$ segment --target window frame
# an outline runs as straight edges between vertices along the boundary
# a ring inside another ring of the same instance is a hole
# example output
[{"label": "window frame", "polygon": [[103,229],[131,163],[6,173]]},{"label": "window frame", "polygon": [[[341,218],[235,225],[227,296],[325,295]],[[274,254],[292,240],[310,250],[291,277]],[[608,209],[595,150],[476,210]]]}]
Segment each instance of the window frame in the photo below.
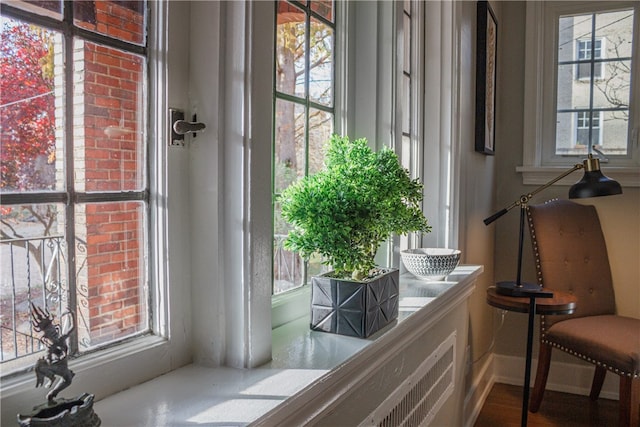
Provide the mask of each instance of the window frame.
[{"label": "window frame", "polygon": [[[148,184],[150,189],[149,202],[151,209],[149,218],[150,228],[150,251],[149,294],[154,313],[151,323],[154,334],[138,337],[84,354],[69,361],[69,366],[75,373],[73,388],[89,391],[99,399],[148,380],[192,361],[190,331],[185,329],[185,317],[191,312],[188,299],[182,298],[183,290],[175,286],[170,288],[169,280],[182,282],[183,278],[175,275],[188,266],[188,259],[183,266],[180,242],[176,242],[176,235],[169,245],[169,236],[180,221],[179,215],[169,218],[167,202],[169,191],[169,175],[181,173],[182,167],[175,162],[168,163],[168,118],[166,113],[172,89],[168,85],[171,77],[180,74],[179,67],[168,68],[169,50],[176,51],[187,48],[180,40],[168,35],[168,28],[181,28],[183,20],[188,18],[188,10],[173,2],[148,2],[148,34],[149,114],[148,125],[150,138],[157,137],[157,143],[150,145],[148,156],[149,166]],[[3,373],[0,393],[4,419],[4,409],[14,414],[30,409],[24,403],[32,401],[34,392],[32,371],[19,371],[12,373]],[[168,267],[166,260],[173,259],[171,272]],[[176,201],[181,197],[173,188]],[[185,332],[171,335],[171,331],[178,330]]]},{"label": "window frame", "polygon": [[[350,8],[348,2],[334,1],[333,5],[334,11],[334,42],[333,99],[333,113],[334,117],[333,126],[335,133],[342,133],[346,123],[345,114],[347,101],[345,91],[347,71],[347,49],[348,43],[347,36]],[[271,327],[275,328],[309,314],[309,305],[311,290],[308,282],[302,285],[278,294],[271,295]],[[281,99],[276,96],[274,83],[272,89],[273,93],[274,113],[276,100]],[[274,4],[273,8],[274,35],[275,39],[276,6]],[[272,283],[271,289],[273,290],[273,271],[271,271]],[[271,208],[273,216],[274,208],[274,201]],[[272,129],[270,135],[275,135],[275,131]],[[306,267],[304,267],[304,275],[306,275]],[[273,224],[271,232],[273,239]],[[276,256],[275,251],[271,257]]]},{"label": "window frame", "polygon": [[[275,258],[279,255],[275,249],[275,237],[276,217],[275,212],[277,200],[281,193],[276,188],[276,174],[277,168],[276,143],[277,133],[275,123],[277,109],[279,102],[292,104],[294,108],[299,106],[304,108],[304,176],[309,176],[310,132],[310,123],[311,109],[332,115],[332,121],[331,125],[334,133],[336,126],[336,59],[337,53],[336,48],[340,39],[337,32],[337,23],[341,20],[339,7],[336,2],[332,2],[333,23],[316,11],[312,5],[289,0],[288,4],[305,14],[305,54],[304,91],[303,95],[285,93],[278,90],[275,72],[273,87],[273,116],[274,121],[272,143],[273,147],[272,158],[272,190],[273,206],[272,210],[274,234],[274,273],[275,271]],[[330,28],[333,32],[332,48],[331,105],[327,105],[311,98],[310,88],[311,68],[310,69],[311,23],[314,19]],[[278,296],[301,289],[309,284],[309,263],[300,259],[302,283],[294,283],[292,288],[275,293],[275,273],[272,285],[272,292],[274,299],[280,303],[290,298],[278,298]],[[274,56],[278,54],[275,49],[277,43],[278,9],[281,1],[274,1],[275,13],[274,28]],[[301,257],[297,254],[293,254],[297,261]]]},{"label": "window frame", "polygon": [[[557,47],[555,43],[557,36],[557,16],[626,8],[633,8],[635,12],[633,50],[632,87],[631,100],[640,99],[640,63],[640,7],[637,2],[627,1],[608,1],[582,2],[561,1],[557,2],[526,2],[525,63],[525,92],[523,144],[523,165],[516,167],[516,171],[522,173],[523,183],[537,185],[546,183],[564,170],[583,160],[580,156],[565,157],[551,162],[545,158],[543,146],[546,142],[555,144],[555,126],[551,130],[547,124],[555,122],[555,74],[557,66]],[[639,144],[640,122],[640,105],[630,105],[629,145],[628,159],[611,159],[606,166],[606,174],[625,186],[640,187],[640,155]],[[571,176],[558,182],[558,185],[571,185],[579,178]],[[548,55],[551,48],[554,55]]]},{"label": "window frame", "polygon": [[[414,124],[410,131],[412,143],[410,163],[412,176],[423,177],[424,193],[430,198],[423,205],[423,211],[433,229],[431,233],[416,235],[401,243],[397,235],[381,247],[375,261],[403,269],[399,253],[402,244],[418,247],[458,247],[460,210],[457,200],[460,193],[460,130],[458,120],[460,110],[455,83],[459,81],[459,22],[462,11],[462,4],[412,1],[416,8],[411,31],[420,39],[411,44],[412,60],[411,68],[416,72],[417,82],[413,87],[409,114]],[[397,95],[402,93],[403,62],[392,59],[402,58],[401,43],[402,33],[397,29],[403,19],[403,2],[380,2],[373,8],[365,8],[366,2],[335,2],[342,8],[335,13],[341,18],[336,23],[336,32],[340,34],[336,48],[336,131],[367,138],[375,150],[385,146],[393,148],[401,159],[403,101]],[[272,297],[272,328],[309,314],[309,286]],[[442,59],[439,67],[426,68],[424,59],[429,55]],[[365,39],[372,42],[369,46],[360,45]],[[360,27],[358,34],[347,30]],[[429,101],[425,100],[425,93],[429,93]],[[376,27],[369,22],[378,22]],[[346,56],[353,51],[353,57]]]},{"label": "window frame", "polygon": [[[77,189],[74,165],[76,161],[74,156],[76,139],[74,129],[77,116],[74,110],[75,54],[77,42],[90,43],[126,53],[141,56],[144,60],[144,71],[139,96],[143,99],[148,99],[149,79],[148,19],[145,28],[144,39],[141,44],[121,40],[94,31],[86,30],[75,22],[73,2],[61,2],[62,15],[50,17],[46,10],[13,7],[9,4],[2,4],[2,15],[57,32],[61,35],[64,61],[63,79],[64,117],[62,144],[64,155],[64,188],[47,191],[2,192],[3,205],[13,205],[58,203],[64,206],[65,229],[64,238],[68,252],[66,258],[66,298],[67,303],[76,314],[80,304],[77,294],[78,284],[76,263],[78,248],[75,217],[77,207],[100,203],[142,202],[144,212],[140,239],[145,245],[140,259],[147,260],[151,246],[150,225],[151,207],[149,195],[149,169],[150,165],[148,124],[149,104],[144,102],[140,125],[144,130],[143,147],[138,154],[143,157],[142,169],[140,188],[135,190],[117,190],[105,191]],[[69,339],[69,357],[75,358],[143,336],[153,332],[152,308],[147,298],[144,303],[145,313],[144,330],[103,344],[98,344],[82,351],[78,341],[78,320],[76,315],[76,327]],[[27,355],[6,362],[10,372],[18,372],[30,368],[34,358],[42,351],[36,351]],[[145,287],[143,296],[149,294],[151,262],[146,262],[140,273]],[[147,2],[145,14],[149,15],[149,7]]]}]

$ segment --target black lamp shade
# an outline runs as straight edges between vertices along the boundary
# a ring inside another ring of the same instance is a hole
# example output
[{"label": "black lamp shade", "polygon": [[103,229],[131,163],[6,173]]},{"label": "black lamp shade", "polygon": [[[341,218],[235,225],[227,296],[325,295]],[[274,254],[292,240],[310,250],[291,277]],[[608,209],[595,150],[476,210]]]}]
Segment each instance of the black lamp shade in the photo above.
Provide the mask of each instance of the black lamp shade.
[{"label": "black lamp shade", "polygon": [[609,178],[603,175],[600,169],[588,171],[586,170],[582,179],[571,187],[569,191],[569,199],[595,197],[622,194],[622,190],[620,184],[616,181]]}]

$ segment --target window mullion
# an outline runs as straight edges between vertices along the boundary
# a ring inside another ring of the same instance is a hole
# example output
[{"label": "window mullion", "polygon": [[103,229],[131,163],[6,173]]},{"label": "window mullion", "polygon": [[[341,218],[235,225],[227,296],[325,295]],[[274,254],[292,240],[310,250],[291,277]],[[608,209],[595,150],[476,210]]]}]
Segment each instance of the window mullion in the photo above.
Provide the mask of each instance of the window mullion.
[{"label": "window mullion", "polygon": [[594,107],[595,75],[595,56],[596,34],[596,14],[593,12],[591,19],[591,32],[590,55],[590,77],[589,100],[589,112],[588,135],[587,153],[591,153],[593,144],[593,119]]},{"label": "window mullion", "polygon": [[142,191],[114,192],[85,193],[83,192],[76,192],[74,196],[74,203],[92,203],[107,202],[130,201],[148,201],[149,197],[149,191],[146,190]]},{"label": "window mullion", "polygon": [[[74,145],[73,140],[74,118],[73,91],[73,68],[74,64],[73,33],[73,2],[64,0],[63,5],[64,68],[64,99],[65,103],[64,138],[63,144],[65,153],[65,181],[67,200],[65,207],[65,218],[66,242],[68,254],[67,266],[68,270],[67,278],[68,308],[76,317],[76,327],[77,325],[77,314],[76,277],[75,219],[75,206],[73,202],[75,197],[74,170]],[[70,354],[78,354],[78,345],[77,326],[69,338]]]}]

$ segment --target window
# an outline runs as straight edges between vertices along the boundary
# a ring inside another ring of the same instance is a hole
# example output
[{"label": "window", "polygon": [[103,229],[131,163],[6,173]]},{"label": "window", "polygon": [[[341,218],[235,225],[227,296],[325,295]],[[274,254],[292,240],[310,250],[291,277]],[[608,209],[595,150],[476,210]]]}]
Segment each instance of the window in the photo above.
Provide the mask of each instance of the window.
[{"label": "window", "polygon": [[[421,119],[424,109],[421,93],[424,86],[424,55],[422,51],[424,47],[424,19],[425,7],[421,2],[415,1],[402,2],[399,12],[402,17],[401,31],[396,32],[398,36],[398,53],[402,60],[398,65],[401,82],[401,87],[396,93],[395,107],[401,139],[396,151],[403,167],[409,170],[412,178],[418,178],[422,180],[424,174],[423,149],[423,123]],[[399,237],[397,244],[400,250],[421,246],[422,233],[410,233]],[[401,264],[397,258],[395,262]]]},{"label": "window", "polygon": [[593,147],[598,148],[600,137],[600,114],[594,115],[592,120],[589,112],[584,111],[576,113],[577,119],[575,145],[582,146],[587,146],[591,144]]},{"label": "window", "polygon": [[[537,183],[529,179],[535,168],[572,165],[581,161],[589,153],[606,157],[609,161],[607,167],[608,175],[626,185],[639,185],[632,169],[638,167],[640,160],[637,148],[638,129],[640,125],[638,79],[638,15],[639,7],[637,2],[615,1],[602,3],[580,2],[545,2],[527,3],[527,47],[525,89],[525,98],[529,102],[525,105],[524,164],[519,170],[525,172],[525,183]],[[553,58],[547,52],[555,52]]]},{"label": "window", "polygon": [[31,303],[44,308],[59,320],[67,312],[74,314],[77,325],[70,339],[70,354],[77,355],[150,331],[149,286],[149,198],[147,141],[147,4],[143,1],[91,1],[83,2],[40,1],[2,3],[1,91],[0,96],[2,165],[1,176],[0,303],[2,307],[1,358],[4,372],[31,366],[42,346],[29,320]]},{"label": "window", "polygon": [[[585,155],[592,151],[593,146],[601,144],[607,155],[627,155],[629,145],[625,136],[629,134],[629,115],[631,68],[633,9],[597,13],[560,16],[558,20],[558,48],[556,145],[554,155]],[[577,124],[576,140],[568,140],[566,132],[577,113]],[[567,61],[563,58],[573,56],[570,51],[571,44],[576,44],[576,61]],[[600,133],[600,114],[607,114],[604,124],[602,139]],[[574,78],[570,78],[568,74],[573,69]],[[593,115],[593,123],[588,119]],[[608,54],[602,54],[608,49]]]},{"label": "window", "polygon": [[[399,43],[398,49],[402,54],[402,91],[396,104],[401,112],[401,127],[402,141],[398,156],[404,168],[410,171],[412,178],[418,178],[421,164],[420,159],[421,150],[418,138],[418,128],[417,117],[419,117],[417,94],[421,68],[417,56],[417,42],[419,38],[417,34],[419,17],[418,12],[420,8],[417,2],[404,2],[402,6],[402,37],[398,39]],[[419,237],[415,232],[400,237],[400,248],[404,249],[417,246],[416,241]]]},{"label": "window", "polygon": [[279,207],[276,201],[279,194],[293,182],[322,168],[324,157],[324,145],[334,130],[334,90],[335,15],[333,1],[324,1],[311,1],[308,5],[284,1],[276,1],[275,72],[274,92],[275,96],[274,118],[273,169],[274,173],[272,194],[274,202],[274,278],[273,293],[277,294],[306,284],[308,277],[321,271],[320,258],[304,263],[298,255],[283,249],[283,242],[288,232],[288,226],[281,217]]},{"label": "window", "polygon": [[[577,40],[577,62],[576,78],[580,80],[590,79],[591,73],[591,66],[593,63],[594,69],[594,78],[598,79],[602,78],[603,63],[599,62],[591,61],[592,56],[596,60],[602,58],[602,39],[596,39],[593,44],[591,40]],[[559,33],[563,34],[563,29],[561,28]],[[592,53],[592,45],[593,47],[593,56]]]}]

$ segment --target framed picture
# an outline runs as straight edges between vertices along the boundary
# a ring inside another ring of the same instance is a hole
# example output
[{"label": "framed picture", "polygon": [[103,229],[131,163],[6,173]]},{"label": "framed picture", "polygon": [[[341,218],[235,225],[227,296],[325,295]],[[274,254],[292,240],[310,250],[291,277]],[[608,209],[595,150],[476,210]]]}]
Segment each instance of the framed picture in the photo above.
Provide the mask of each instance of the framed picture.
[{"label": "framed picture", "polygon": [[476,112],[475,135],[475,151],[493,156],[495,152],[496,74],[497,38],[497,21],[490,5],[487,1],[478,1],[477,6],[477,52],[476,75]]}]

